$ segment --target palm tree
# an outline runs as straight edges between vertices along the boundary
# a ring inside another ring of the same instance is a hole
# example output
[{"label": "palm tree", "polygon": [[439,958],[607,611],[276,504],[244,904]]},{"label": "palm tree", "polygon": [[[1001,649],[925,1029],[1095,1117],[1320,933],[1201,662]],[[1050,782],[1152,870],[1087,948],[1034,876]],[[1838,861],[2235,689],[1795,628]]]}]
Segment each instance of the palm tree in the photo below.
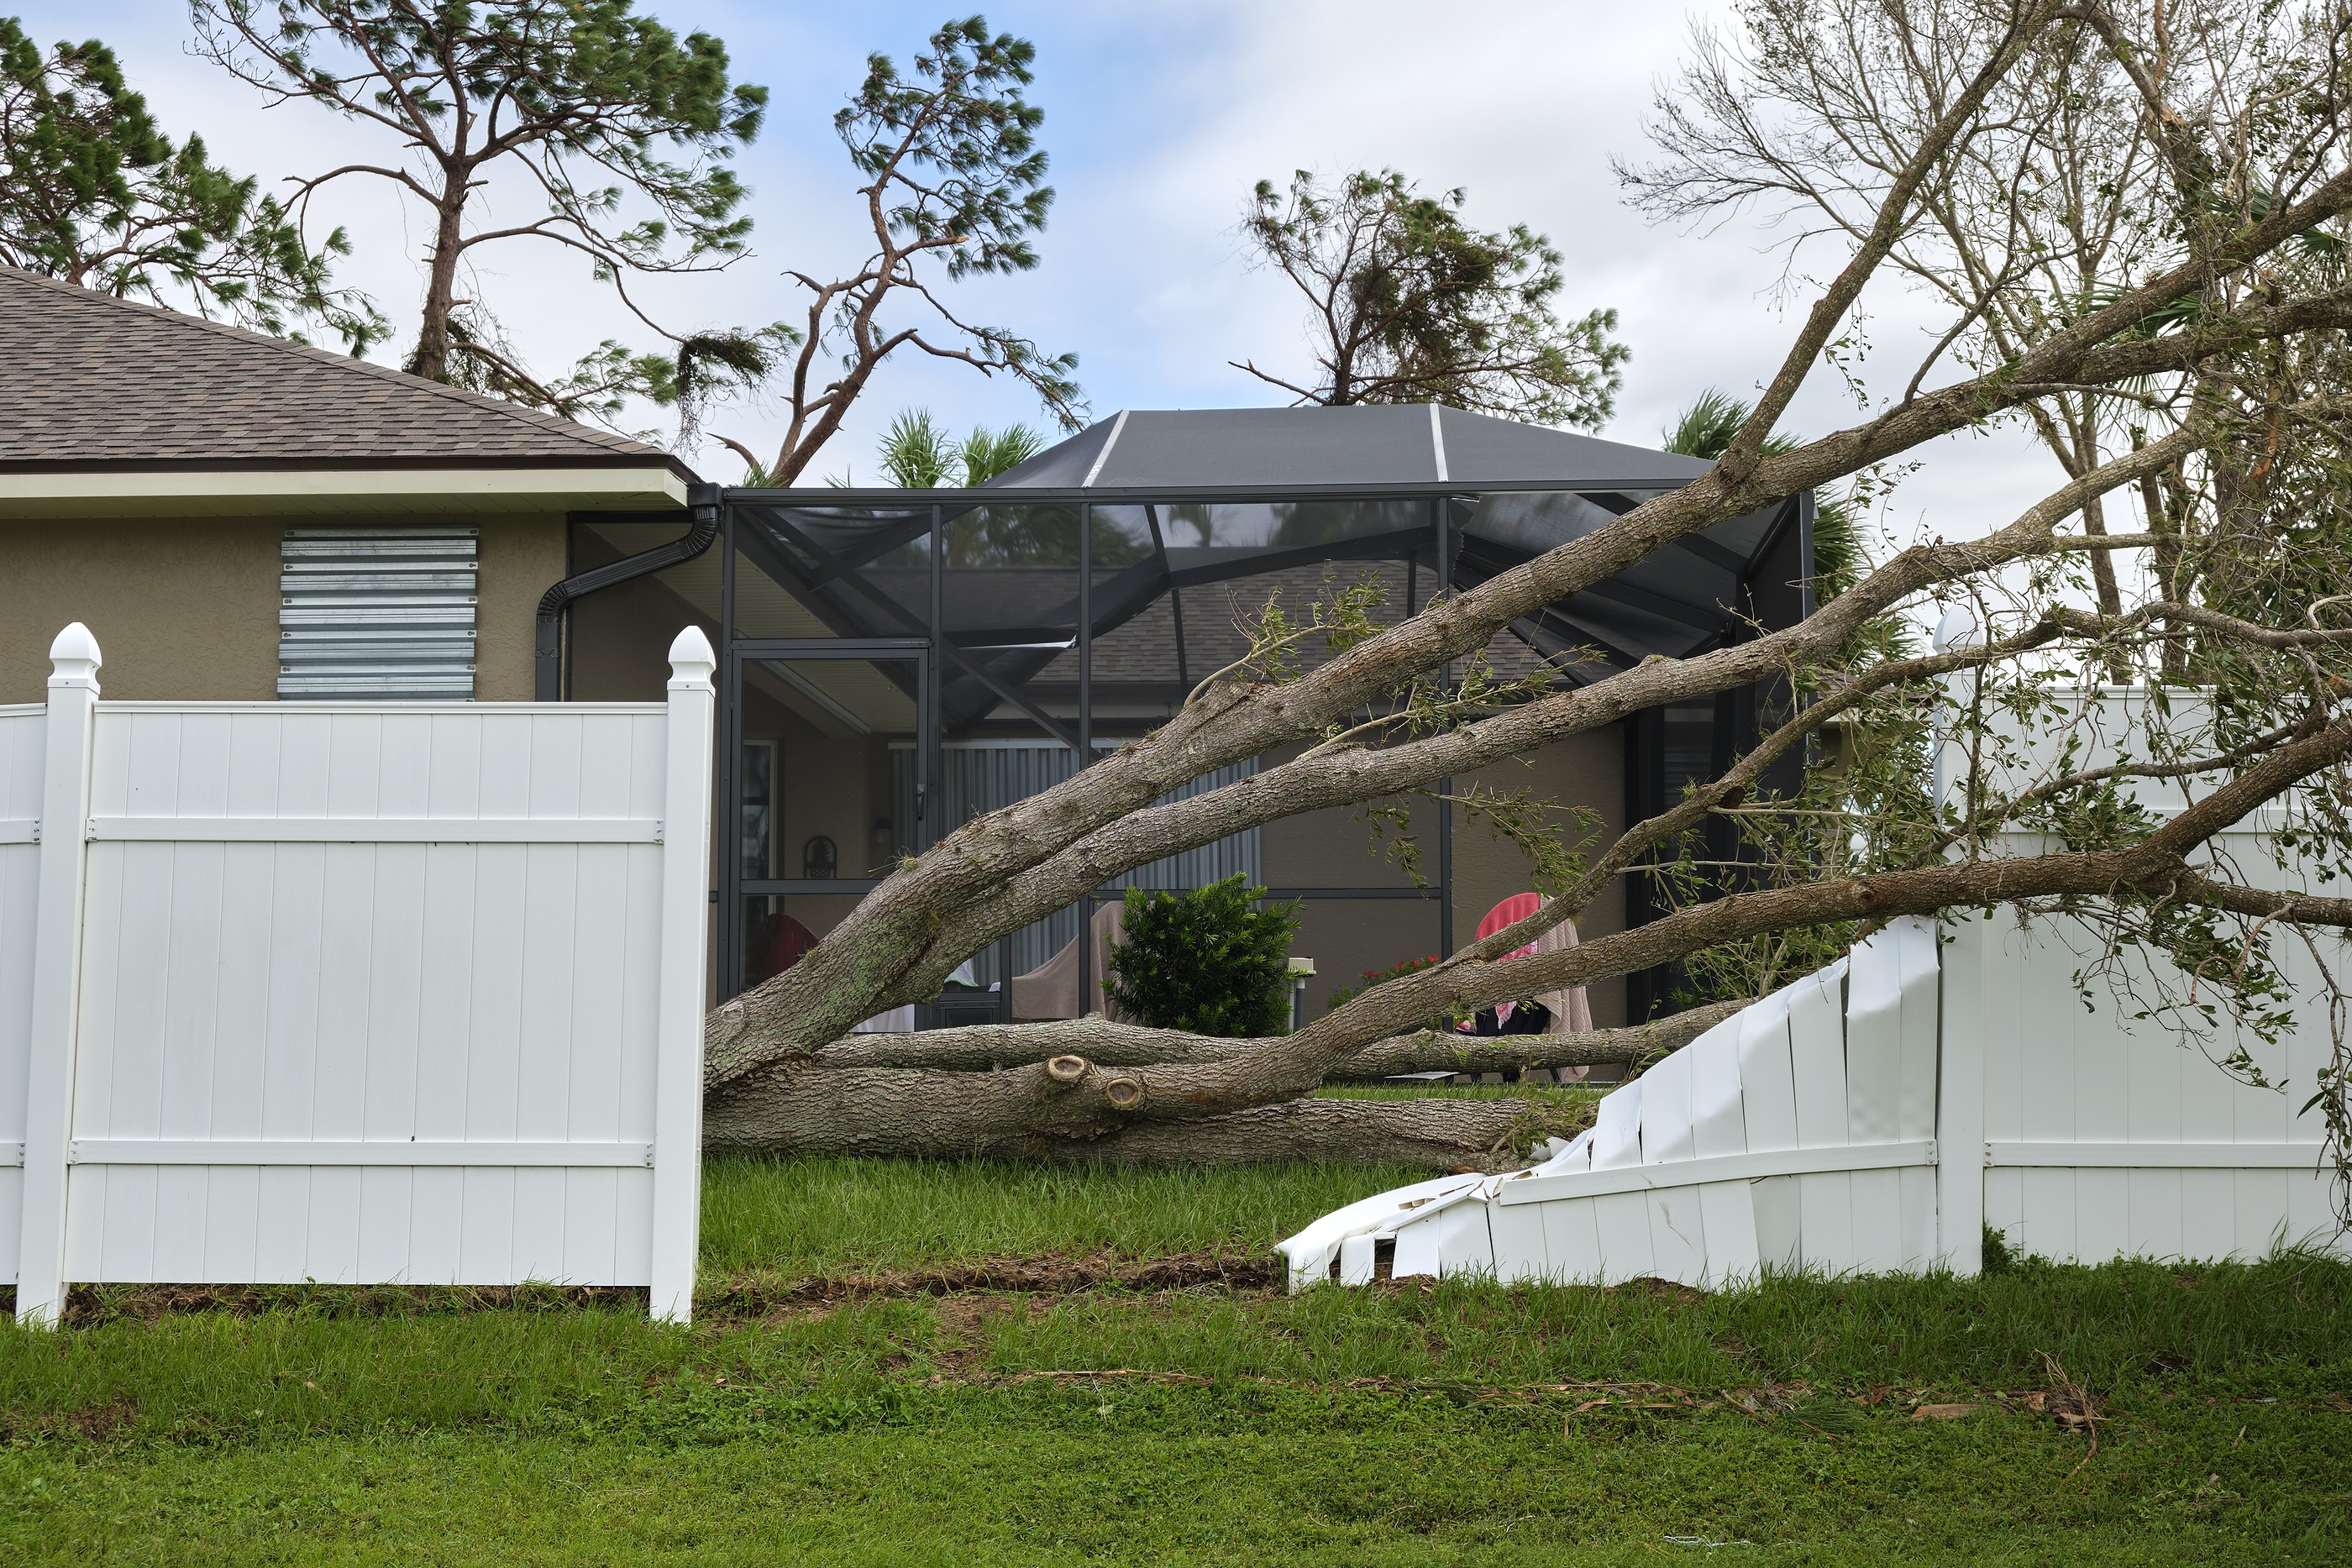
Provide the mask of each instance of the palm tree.
[{"label": "palm tree", "polygon": [[[1870,564],[1858,538],[1850,495],[1817,496],[1813,537],[1814,588],[1818,601],[1826,602],[1857,581]],[[1747,420],[1752,405],[1709,387],[1661,434],[1663,450],[1712,462],[1720,458]],[[1795,449],[1799,438],[1777,431],[1762,445],[1767,455]]]},{"label": "palm tree", "polygon": [[877,444],[877,455],[883,476],[892,486],[915,489],[976,487],[1034,455],[1045,445],[1043,435],[1030,426],[1015,423],[996,433],[979,425],[957,443],[926,408],[901,411]]}]

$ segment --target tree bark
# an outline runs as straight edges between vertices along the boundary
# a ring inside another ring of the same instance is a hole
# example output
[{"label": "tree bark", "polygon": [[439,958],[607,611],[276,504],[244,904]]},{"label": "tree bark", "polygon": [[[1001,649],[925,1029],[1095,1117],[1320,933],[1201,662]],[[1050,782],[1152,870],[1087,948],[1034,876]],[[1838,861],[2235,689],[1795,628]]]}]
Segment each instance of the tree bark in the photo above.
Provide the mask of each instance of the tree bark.
[{"label": "tree bark", "polygon": [[[2123,892],[2198,897],[2185,853],[2304,779],[2352,755],[2352,724],[2342,724],[2280,747],[2127,849],[1943,862],[1897,872],[1731,894],[1580,946],[1488,963],[1474,950],[1376,987],[1292,1035],[1249,1042],[1230,1054],[1216,1041],[1192,1061],[1172,1061],[1167,1033],[1087,1019],[1063,1037],[1131,1042],[1153,1063],[1109,1067],[1074,1053],[992,1072],[829,1066],[809,1052],[736,1074],[709,1092],[706,1130],[712,1146],[1058,1161],[1121,1157],[1108,1152],[1123,1144],[1152,1160],[1192,1158],[1202,1145],[1183,1128],[1299,1102],[1344,1063],[1433,1015],[1473,1009],[1514,996],[1589,983],[1764,931],[1934,915],[1947,908]],[[1491,1124],[1435,1100],[1394,1116]],[[1331,1102],[1342,1110],[1289,1113],[1345,1122],[1366,1117],[1361,1103]],[[1463,1158],[1458,1128],[1433,1140]],[[1433,1044],[1416,1039],[1394,1053],[1406,1060]]]},{"label": "tree bark", "polygon": [[451,172],[447,176],[444,196],[440,204],[418,339],[407,368],[410,373],[445,383],[449,378],[450,320],[455,297],[455,275],[462,249],[461,218],[468,184],[463,172]]},{"label": "tree bark", "polygon": [[[1202,1063],[1233,1060],[1271,1043],[1271,1040],[1205,1038],[1179,1031],[1125,1026],[1094,1017],[1056,1022],[972,1027],[904,1034],[854,1035],[824,1047],[808,1061],[823,1068],[917,1069],[976,1071],[1038,1064],[1065,1054],[1086,1058],[1097,1067],[1141,1067],[1170,1063]],[[1741,1000],[1718,1002],[1642,1025],[1564,1035],[1475,1037],[1424,1030],[1383,1040],[1339,1062],[1327,1075],[1333,1081],[1365,1080],[1419,1071],[1487,1071],[1639,1061],[1671,1051],[1749,1004]]]},{"label": "tree bark", "polygon": [[[2155,314],[2352,207],[2352,171],[2315,172],[2301,200],[2234,228],[1982,372],[1903,398],[1856,426],[1781,450],[1768,436],[1916,215],[1913,206],[1999,78],[2062,9],[2036,5],[1990,38],[1985,63],[1885,172],[1871,217],[1721,461],[1689,484],[1346,647],[1297,678],[1218,682],[1157,729],[1066,782],[963,826],[892,873],[803,961],[708,1016],[704,1083],[716,1107],[751,1094],[785,1136],[804,1101],[877,1126],[929,1117],[938,1124],[890,1135],[956,1147],[1097,1145],[1151,1124],[1199,1123],[1297,1099],[1369,1051],[1377,1064],[1464,1061],[1457,1042],[1391,1039],[1444,1012],[1604,977],[1763,933],[2043,898],[2159,894],[2184,874],[2183,852],[2224,824],[2347,752],[2340,727],[2284,747],[2127,849],[1948,863],[1736,894],[1569,952],[1522,958],[1499,977],[1494,962],[1529,932],[1475,945],[1430,969],[1374,988],[1295,1034],[1236,1050],[1084,1025],[1055,1058],[985,1073],[828,1064],[887,1048],[835,1043],[857,1019],[933,996],[956,964],[1005,930],[1064,907],[1118,872],[1267,821],[1412,789],[1674,700],[1722,692],[1832,656],[1841,618],[1876,614],[1927,585],[1985,576],[2050,544],[2059,521],[2079,511],[2099,527],[2098,496],[2185,454],[2152,448],[2088,471],[1989,539],[1913,549],[1793,627],[1681,660],[1658,657],[1495,715],[1376,748],[1318,747],[1232,786],[1155,806],[1187,780],[1287,743],[1326,736],[1346,716],[1391,703],[1411,683],[1476,650],[1521,615],[1581,592],[1696,531],[1899,457],[1932,439],[2068,391],[2193,372],[2209,359],[2258,342],[2352,324],[2352,290],[2254,298],[2148,333]],[[2168,441],[2201,444],[2194,419]]]},{"label": "tree bark", "polygon": [[1672,1052],[1751,1004],[1745,999],[1713,1003],[1645,1024],[1563,1036],[1512,1035],[1476,1038],[1425,1031],[1385,1040],[1343,1061],[1329,1075],[1335,1079],[1374,1079],[1417,1071],[1496,1072],[1617,1063],[1640,1064]]},{"label": "tree bark", "polygon": [[1504,1168],[1518,1162],[1516,1150],[1540,1137],[1569,1134],[1581,1118],[1532,1098],[1434,1098],[1403,1101],[1301,1098],[1192,1121],[1133,1123],[1084,1137],[1055,1136],[1027,1124],[987,1087],[1013,1073],[894,1072],[781,1068],[753,1075],[713,1097],[705,1113],[706,1147],[783,1153],[1161,1166],[1215,1166],[1298,1161],[1398,1166],[1424,1169]]},{"label": "tree bark", "polygon": [[[952,966],[935,964],[937,934],[999,899],[1009,884],[1202,773],[1315,733],[1335,717],[1384,702],[1411,677],[1475,651],[1515,618],[1581,591],[1691,532],[1835,479],[1983,417],[2005,403],[1981,378],[1920,396],[1860,427],[1732,469],[1730,458],[1682,489],[1648,500],[1607,526],[1438,603],[1352,647],[1297,680],[1244,689],[1188,706],[1158,732],[1097,762],[1078,778],[966,826],[886,880],[808,958],[712,1014],[706,1034],[706,1082],[714,1086],[761,1061],[828,1041],[885,1007],[929,996]],[[2200,325],[2143,342],[2100,341],[2196,286],[2223,256],[2168,272],[2034,350],[2014,371],[2016,378],[2106,381],[2189,368],[2221,342],[2222,324]],[[1678,662],[1655,660],[1569,695],[1515,709],[1501,723],[1571,707],[1579,720],[1561,734],[1593,727],[1663,698],[1633,688],[1661,680]],[[2226,324],[2231,341],[2352,323],[2352,290],[2247,309]],[[2234,246],[2267,247],[2352,205],[2352,171],[2244,232]],[[2137,476],[2128,462],[2104,469],[2100,490]],[[2042,534],[2082,504],[2075,498],[2049,518],[2029,512]],[[1444,736],[1391,749],[1442,748]],[[986,943],[967,929],[963,955]],[[1223,806],[1222,789],[1195,799]],[[1831,618],[1848,593],[1815,615]]]}]

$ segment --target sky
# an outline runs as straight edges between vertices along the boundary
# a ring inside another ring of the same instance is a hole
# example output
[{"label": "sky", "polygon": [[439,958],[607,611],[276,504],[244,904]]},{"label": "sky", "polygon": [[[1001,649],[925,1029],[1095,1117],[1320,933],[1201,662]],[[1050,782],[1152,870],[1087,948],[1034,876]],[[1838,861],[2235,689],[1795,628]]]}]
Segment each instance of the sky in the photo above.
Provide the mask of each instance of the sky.
[{"label": "sky", "polygon": [[[1055,202],[1034,272],[951,286],[959,310],[1080,356],[1079,380],[1098,419],[1123,408],[1255,407],[1287,400],[1227,363],[1246,357],[1293,380],[1312,376],[1302,301],[1280,277],[1252,267],[1235,229],[1255,181],[1391,165],[1432,189],[1466,188],[1469,221],[1492,229],[1524,221],[1564,253],[1563,315],[1613,307],[1631,353],[1608,438],[1647,445],[1705,388],[1748,397],[1773,373],[1810,298],[1761,222],[1740,218],[1705,233],[1653,225],[1621,202],[1611,159],[1643,160],[1653,95],[1688,55],[1692,27],[1720,23],[1721,12],[1572,0],[1212,0],[1113,5],[1037,2],[988,7],[991,26],[1032,40]],[[861,201],[831,119],[877,49],[906,60],[948,12],[882,0],[855,5],[639,0],[671,27],[723,38],[737,78],[772,89],[766,128],[736,164],[752,192],[753,254],[719,276],[662,280],[644,292],[672,328],[723,327],[802,316],[787,268],[825,277],[863,258]],[[265,183],[396,153],[386,134],[300,102],[276,106],[194,54],[183,0],[18,0],[35,38],[102,37],[172,134],[202,133],[218,160]],[[2003,524],[2059,480],[2052,462],[2012,431],[1938,442],[1892,496],[1874,553],[1923,537],[1969,538]],[[488,300],[535,367],[551,371],[630,326],[573,254],[525,240],[476,252]],[[926,407],[950,427],[1046,422],[1025,388],[955,365],[897,355],[810,473],[872,483],[874,439],[901,408]],[[373,357],[394,363],[413,335],[425,229],[381,182],[348,181],[321,198],[320,214],[348,227],[357,251],[339,275],[374,295],[400,329]],[[1870,337],[1884,362],[1868,380],[1899,386],[1928,329],[1919,303],[1894,291],[1873,297]],[[1813,434],[1853,422],[1856,402],[1839,378],[1817,368],[1783,427]],[[718,410],[708,427],[769,451],[782,424],[772,403]],[[736,481],[740,463],[712,444],[693,456],[707,478]],[[492,190],[499,220],[536,216],[511,189]]]}]

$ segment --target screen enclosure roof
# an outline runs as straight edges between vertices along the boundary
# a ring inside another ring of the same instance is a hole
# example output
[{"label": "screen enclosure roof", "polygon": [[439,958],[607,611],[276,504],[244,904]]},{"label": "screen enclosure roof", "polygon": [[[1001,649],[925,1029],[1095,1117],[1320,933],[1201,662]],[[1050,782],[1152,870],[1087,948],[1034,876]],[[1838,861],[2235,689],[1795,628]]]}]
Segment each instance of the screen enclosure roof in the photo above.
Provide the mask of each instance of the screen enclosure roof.
[{"label": "screen enclosure roof", "polygon": [[1675,488],[1704,474],[1712,465],[1705,461],[1431,404],[1178,411],[1121,411],[1006,472],[983,487],[1200,491],[1233,487],[1360,489],[1392,486],[1454,485],[1469,489],[1552,486]]},{"label": "screen enclosure roof", "polygon": [[[973,489],[735,489],[726,493],[744,559],[842,637],[902,637],[928,632],[929,519],[937,506],[947,531],[942,634],[950,662],[947,723],[981,713],[1045,674],[1078,630],[1080,510],[1092,505],[1090,624],[1096,640],[1133,623],[1132,639],[1167,616],[1152,607],[1197,586],[1310,570],[1329,559],[1409,562],[1457,591],[1468,590],[1707,473],[1707,461],[1428,404],[1118,413]],[[1798,496],[1672,543],[1612,577],[1513,624],[1513,636],[1573,680],[1590,681],[1656,654],[1684,658],[1802,614],[1810,563],[1810,497]]]}]

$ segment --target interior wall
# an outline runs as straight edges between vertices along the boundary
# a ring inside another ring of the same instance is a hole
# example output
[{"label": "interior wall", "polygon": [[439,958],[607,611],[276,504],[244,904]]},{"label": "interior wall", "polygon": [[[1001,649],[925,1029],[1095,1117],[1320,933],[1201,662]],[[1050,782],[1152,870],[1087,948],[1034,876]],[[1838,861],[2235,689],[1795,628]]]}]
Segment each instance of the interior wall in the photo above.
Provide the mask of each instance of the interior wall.
[{"label": "interior wall", "polygon": [[[745,739],[772,739],[778,743],[782,802],[774,874],[787,879],[803,876],[804,851],[810,840],[820,835],[833,840],[837,858],[836,876],[854,879],[876,874],[889,851],[876,852],[870,834],[875,821],[889,817],[891,766],[887,736],[831,736],[797,715],[776,712],[771,706],[752,703],[747,691]],[[762,722],[761,707],[773,715]]]},{"label": "interior wall", "polygon": [[[270,701],[276,698],[281,545],[288,526],[350,523],[347,517],[82,519],[0,523],[0,703],[45,701],[49,644],[62,626],[78,620],[91,628],[103,654],[101,695],[114,700]],[[540,595],[564,574],[564,525],[562,517],[371,518],[371,523],[478,522],[480,531],[476,694],[479,701],[529,700],[536,606]]]},{"label": "interior wall", "polygon": [[[1262,828],[1263,878],[1266,886],[1412,888],[1412,881],[1370,837],[1370,823],[1357,820],[1360,807],[1340,806],[1285,818]],[[1433,882],[1436,869],[1436,816],[1434,807],[1426,800],[1413,800],[1411,806],[1411,832],[1420,847],[1423,874]],[[1304,747],[1293,745],[1270,750],[1262,758],[1261,770],[1270,770],[1298,757]]]},{"label": "interior wall", "polygon": [[1439,908],[1434,899],[1335,900],[1318,899],[1301,901],[1300,922],[1291,950],[1295,956],[1313,958],[1317,971],[1307,986],[1307,1018],[1310,1020],[1323,1016],[1336,989],[1361,985],[1362,972],[1401,960],[1428,956],[1439,951]]},{"label": "interior wall", "polygon": [[[1440,946],[1440,914],[1434,888],[1437,861],[1436,812],[1433,803],[1417,799],[1411,803],[1410,831],[1420,850],[1423,876],[1432,884],[1428,899],[1305,900],[1294,955],[1313,958],[1318,972],[1307,987],[1307,1016],[1320,1017],[1333,990],[1360,984],[1363,971],[1435,953]],[[1413,890],[1413,882],[1370,836],[1370,822],[1357,820],[1360,808],[1346,805],[1267,822],[1261,831],[1262,880],[1269,887],[1322,887]],[[1296,745],[1267,752],[1262,765],[1270,768],[1295,758],[1303,747]]]}]

